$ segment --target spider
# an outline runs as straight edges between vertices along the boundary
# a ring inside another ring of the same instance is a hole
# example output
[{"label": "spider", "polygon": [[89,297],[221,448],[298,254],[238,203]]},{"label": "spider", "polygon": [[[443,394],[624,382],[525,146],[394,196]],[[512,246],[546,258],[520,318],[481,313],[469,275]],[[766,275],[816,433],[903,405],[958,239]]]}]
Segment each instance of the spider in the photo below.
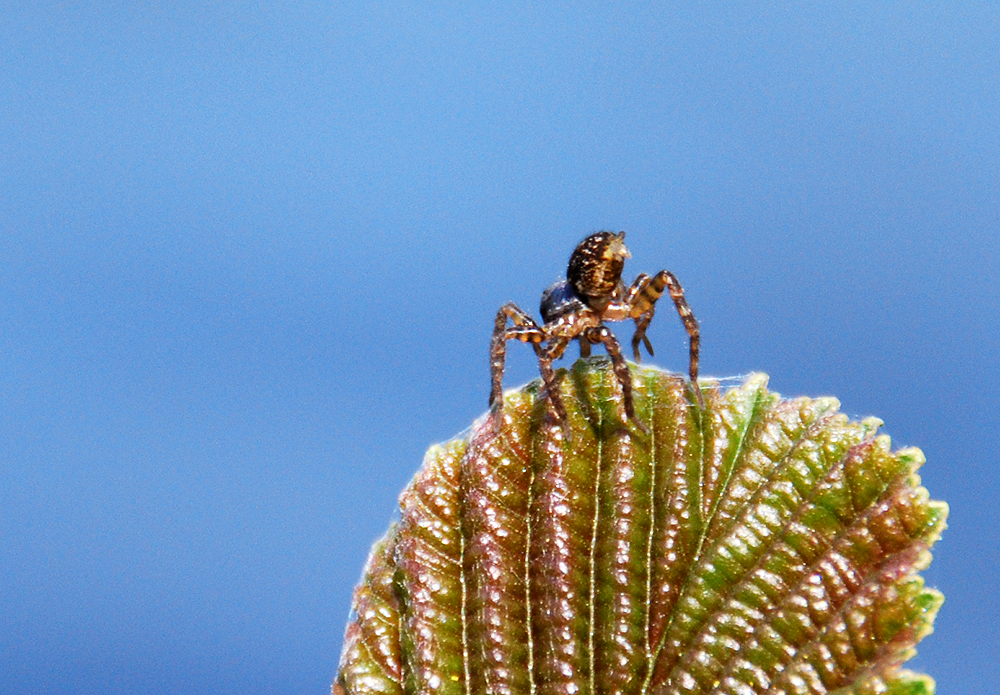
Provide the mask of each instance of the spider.
[{"label": "spider", "polygon": [[566,279],[555,283],[543,292],[540,304],[543,325],[539,325],[531,316],[512,302],[503,305],[497,312],[490,350],[492,386],[489,402],[491,407],[496,406],[498,426],[503,405],[502,380],[505,363],[507,341],[515,339],[532,344],[537,355],[546,395],[564,431],[568,433],[566,409],[558,389],[552,362],[562,357],[571,340],[578,340],[581,358],[589,356],[593,344],[603,344],[611,360],[615,376],[621,387],[625,416],[643,431],[648,431],[635,415],[630,372],[618,341],[604,322],[633,319],[636,327],[631,343],[636,363],[641,359],[639,345],[643,345],[651,356],[655,353],[645,333],[653,317],[657,300],[668,290],[689,337],[689,374],[693,390],[700,407],[704,409],[704,400],[697,381],[698,374],[700,335],[698,324],[686,300],[681,285],[672,273],[664,270],[651,277],[643,273],[627,288],[622,280],[624,261],[631,256],[624,243],[625,233],[603,231],[588,236],[576,248],[570,257]]}]

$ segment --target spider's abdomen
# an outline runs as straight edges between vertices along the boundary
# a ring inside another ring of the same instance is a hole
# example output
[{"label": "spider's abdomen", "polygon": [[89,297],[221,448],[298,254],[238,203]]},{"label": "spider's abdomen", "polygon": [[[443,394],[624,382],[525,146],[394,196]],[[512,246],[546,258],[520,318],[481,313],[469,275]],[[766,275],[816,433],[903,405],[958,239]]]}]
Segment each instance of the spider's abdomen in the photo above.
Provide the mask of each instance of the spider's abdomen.
[{"label": "spider's abdomen", "polygon": [[540,303],[540,312],[544,323],[548,324],[567,315],[583,310],[587,307],[576,295],[569,283],[565,279],[553,284],[543,292]]},{"label": "spider's abdomen", "polygon": [[620,283],[625,259],[631,256],[624,244],[624,233],[600,232],[585,238],[576,248],[571,256],[567,272],[567,280],[573,291],[587,306],[596,311],[603,311]]}]

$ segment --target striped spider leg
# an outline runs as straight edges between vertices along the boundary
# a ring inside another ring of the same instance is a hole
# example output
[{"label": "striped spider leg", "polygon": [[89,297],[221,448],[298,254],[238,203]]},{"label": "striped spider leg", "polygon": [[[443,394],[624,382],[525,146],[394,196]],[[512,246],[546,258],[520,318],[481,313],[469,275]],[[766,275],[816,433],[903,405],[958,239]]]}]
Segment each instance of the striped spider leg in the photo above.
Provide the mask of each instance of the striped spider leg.
[{"label": "striped spider leg", "polygon": [[700,332],[698,323],[686,300],[682,286],[672,272],[662,270],[652,278],[644,273],[639,275],[628,290],[626,301],[629,307],[630,316],[635,320],[636,329],[631,342],[636,363],[641,361],[640,342],[644,345],[650,356],[654,356],[653,348],[646,335],[646,330],[654,315],[657,301],[667,288],[689,338],[689,375],[692,387],[700,407],[705,408],[704,397],[698,383],[700,344]]},{"label": "striped spider leg", "polygon": [[[543,381],[547,398],[552,405],[560,422],[566,423],[566,411],[557,387],[555,372],[552,368],[552,362],[562,356],[568,340],[550,339],[544,328],[539,326],[532,317],[510,301],[498,310],[490,350],[491,378],[492,383],[489,404],[491,408],[496,407],[496,428],[500,427],[503,404],[502,377],[504,372],[506,353],[506,344],[511,338],[532,344],[539,361],[539,368]],[[508,318],[513,322],[513,326],[507,327]],[[548,345],[541,345],[548,340]]]},{"label": "striped spider leg", "polygon": [[[603,344],[611,360],[614,373],[621,389],[624,414],[639,429],[645,434],[649,435],[649,430],[638,418],[635,412],[631,374],[617,339],[611,331],[604,324],[588,329],[584,335],[587,343],[599,343]],[[582,346],[584,341],[580,340]]]}]

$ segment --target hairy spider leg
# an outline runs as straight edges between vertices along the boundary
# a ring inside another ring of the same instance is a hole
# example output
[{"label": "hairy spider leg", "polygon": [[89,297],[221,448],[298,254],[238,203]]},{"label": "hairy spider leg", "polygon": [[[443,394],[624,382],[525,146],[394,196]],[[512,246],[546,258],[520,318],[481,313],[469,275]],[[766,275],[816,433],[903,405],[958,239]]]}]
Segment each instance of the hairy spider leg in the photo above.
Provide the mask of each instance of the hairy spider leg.
[{"label": "hairy spider leg", "polygon": [[[505,365],[506,347],[507,341],[515,338],[523,342],[530,342],[540,358],[542,353],[540,344],[546,339],[545,334],[532,317],[510,301],[502,307],[497,312],[490,350],[490,356],[492,387],[489,402],[491,408],[496,402],[501,410],[503,404],[502,379]],[[514,327],[507,328],[508,318],[515,323]]]},{"label": "hairy spider leg", "polygon": [[568,415],[560,394],[558,390],[558,385],[556,375],[552,365],[553,361],[561,358],[571,339],[564,337],[554,337],[544,349],[539,352],[539,370],[543,380],[548,401],[552,406],[556,416],[561,425],[563,430],[568,436],[570,432],[568,425]]},{"label": "hairy spider leg", "polygon": [[595,341],[602,343],[611,359],[614,372],[622,391],[624,411],[627,419],[632,421],[643,433],[648,434],[648,429],[635,415],[631,374],[621,350],[620,345],[613,333],[605,325],[587,330],[587,335]]},{"label": "hairy spider leg", "polygon": [[650,356],[656,356],[651,343],[646,335],[646,331],[655,313],[655,306],[648,311],[640,316],[635,318],[635,323],[636,329],[632,341],[632,347],[636,363],[641,362],[641,356],[639,348],[640,341],[645,347]]},{"label": "hairy spider leg", "polygon": [[[632,346],[634,357],[637,363],[641,361],[641,354],[639,348],[640,342],[644,345],[650,356],[656,356],[651,343],[646,335],[646,331],[655,313],[655,303],[662,292],[651,298],[645,298],[645,293],[649,290],[650,278],[646,273],[641,273],[632,284],[627,293],[625,302],[629,309],[629,315],[634,318],[636,329],[632,339]],[[648,308],[638,316],[632,309],[636,304],[639,297],[644,297],[643,302],[648,304]]]},{"label": "hairy spider leg", "polygon": [[580,358],[586,358],[591,356],[592,350],[592,345],[595,344],[600,343],[600,339],[596,337],[589,337],[586,331],[575,339],[579,342]]},{"label": "hairy spider leg", "polygon": [[[692,386],[700,407],[705,408],[704,398],[697,381],[698,377],[700,344],[700,332],[698,323],[686,300],[683,288],[674,274],[662,269],[657,275],[640,284],[641,275],[633,285],[631,316],[636,319],[636,334],[633,338],[633,348],[638,354],[638,340],[645,340],[645,329],[652,317],[656,302],[663,293],[664,289],[668,290],[683,324],[689,336],[689,374]],[[649,312],[649,318],[644,320],[644,315]]]}]

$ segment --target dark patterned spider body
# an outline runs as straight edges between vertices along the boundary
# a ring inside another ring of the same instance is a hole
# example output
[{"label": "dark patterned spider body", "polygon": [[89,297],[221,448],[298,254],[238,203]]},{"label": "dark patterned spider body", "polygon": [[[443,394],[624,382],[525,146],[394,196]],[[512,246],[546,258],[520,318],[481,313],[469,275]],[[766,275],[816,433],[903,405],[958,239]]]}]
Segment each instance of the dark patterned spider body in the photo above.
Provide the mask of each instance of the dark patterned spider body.
[{"label": "dark patterned spider body", "polygon": [[546,395],[561,424],[566,425],[566,410],[558,390],[552,362],[562,357],[570,341],[578,340],[582,358],[589,355],[593,344],[603,344],[610,357],[616,378],[620,385],[625,416],[645,432],[645,426],[636,418],[633,402],[631,376],[617,339],[604,322],[632,319],[637,326],[631,342],[636,362],[640,361],[640,343],[653,356],[653,348],[645,334],[654,314],[657,300],[668,290],[689,336],[689,374],[693,391],[700,406],[704,408],[704,400],[697,382],[700,334],[698,324],[689,307],[680,284],[672,273],[662,270],[653,277],[641,273],[628,288],[621,279],[625,260],[631,256],[624,243],[625,233],[599,232],[584,239],[572,253],[567,270],[567,279],[553,284],[542,293],[540,310],[543,321],[542,326],[514,303],[506,303],[497,313],[490,351],[492,383],[489,405],[496,407],[498,426],[503,405],[502,381],[507,341],[515,339],[532,344],[537,355]]}]

